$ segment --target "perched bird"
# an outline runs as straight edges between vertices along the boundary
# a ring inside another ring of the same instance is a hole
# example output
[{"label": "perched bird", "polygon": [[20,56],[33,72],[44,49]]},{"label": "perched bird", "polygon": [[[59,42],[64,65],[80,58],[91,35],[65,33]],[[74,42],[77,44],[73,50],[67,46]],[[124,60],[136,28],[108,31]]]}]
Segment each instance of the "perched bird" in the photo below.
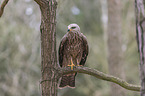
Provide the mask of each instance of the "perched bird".
[{"label": "perched bird", "polygon": [[[73,69],[73,67],[76,66],[84,66],[85,63],[88,55],[88,45],[86,37],[80,32],[80,27],[76,24],[71,24],[68,26],[68,30],[67,32],[63,37],[60,43],[59,50],[59,63],[61,67],[65,67],[70,66],[71,68],[72,71]],[[60,83],[59,88],[69,87],[74,88],[75,86],[75,77],[77,73],[71,73],[69,74],[63,75]]]}]

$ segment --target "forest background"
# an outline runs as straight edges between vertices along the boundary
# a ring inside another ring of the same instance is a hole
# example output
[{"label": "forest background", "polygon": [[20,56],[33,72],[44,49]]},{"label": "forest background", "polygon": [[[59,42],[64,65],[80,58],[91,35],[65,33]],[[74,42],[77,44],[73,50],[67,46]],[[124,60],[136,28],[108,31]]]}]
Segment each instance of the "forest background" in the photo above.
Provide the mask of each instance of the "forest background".
[{"label": "forest background", "polygon": [[[40,31],[39,33],[40,27],[40,12],[39,8],[36,3],[32,0],[25,0],[21,1],[17,0],[11,0],[8,5],[5,9],[5,12],[0,20],[0,81],[0,92],[1,96],[40,96],[41,94],[40,81],[41,75],[41,71],[40,42]],[[77,23],[80,27],[83,34],[87,37],[89,45],[89,55],[85,66],[96,69],[105,73],[108,73],[108,67],[107,58],[108,54],[107,43],[107,26],[108,22],[107,5],[107,0],[92,0],[91,2],[88,0],[58,0],[57,17],[56,15],[57,21],[56,29],[57,37],[57,50],[59,45],[60,41],[63,36],[67,31],[67,26],[71,23]],[[138,66],[139,64],[139,60],[136,40],[135,33],[135,19],[134,0],[122,0],[121,5],[122,32],[122,41],[123,61],[124,77],[127,82],[133,84],[140,84],[139,79],[139,70]],[[105,81],[100,80],[88,75],[82,74],[78,74],[76,80],[76,88],[72,89],[66,88],[58,91],[58,96],[109,96],[110,92],[110,83]],[[126,96],[139,96],[139,92],[135,92],[126,90]]]}]

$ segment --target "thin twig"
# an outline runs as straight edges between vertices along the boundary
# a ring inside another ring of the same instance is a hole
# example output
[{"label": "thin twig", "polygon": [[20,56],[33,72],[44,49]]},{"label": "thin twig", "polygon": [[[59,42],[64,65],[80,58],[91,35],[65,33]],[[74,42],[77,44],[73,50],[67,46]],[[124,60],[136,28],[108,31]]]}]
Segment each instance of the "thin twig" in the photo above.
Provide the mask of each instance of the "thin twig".
[{"label": "thin twig", "polygon": [[0,10],[0,17],[1,17],[4,11],[4,9],[9,0],[4,0],[1,5]]},{"label": "thin twig", "polygon": [[117,84],[126,89],[134,91],[138,91],[139,92],[141,88],[140,86],[127,83],[126,81],[116,77],[103,73],[95,69],[90,68],[86,67],[76,67],[72,70],[71,71],[69,67],[65,68],[58,68],[58,72],[62,75],[62,74],[75,73],[73,72],[84,73],[90,75],[103,80],[112,82]]}]

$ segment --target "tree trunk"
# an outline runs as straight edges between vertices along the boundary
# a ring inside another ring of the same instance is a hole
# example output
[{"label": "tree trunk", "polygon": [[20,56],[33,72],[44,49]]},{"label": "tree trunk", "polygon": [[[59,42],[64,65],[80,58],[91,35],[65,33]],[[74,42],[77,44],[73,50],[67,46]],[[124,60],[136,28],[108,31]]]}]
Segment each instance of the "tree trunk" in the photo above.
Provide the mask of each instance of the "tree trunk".
[{"label": "tree trunk", "polygon": [[57,69],[58,66],[57,65],[56,48],[56,16],[56,1],[54,0],[41,0],[41,2],[35,2],[39,3],[41,12],[41,24],[40,28],[41,34],[41,59],[42,57],[41,64],[42,79],[41,83],[42,91],[42,96],[57,96],[57,76],[58,78],[57,73],[55,69]]},{"label": "tree trunk", "polygon": [[140,55],[140,71],[141,85],[141,96],[145,96],[145,16],[144,12],[145,14],[144,9],[145,1],[141,0],[135,0],[135,4],[136,18],[136,34],[138,46],[138,50]]},{"label": "tree trunk", "polygon": [[[124,73],[123,70],[123,53],[121,48],[122,46],[122,40],[121,33],[122,29],[121,24],[121,4],[120,0],[108,0],[108,30],[107,34],[108,38],[108,58],[109,70],[110,74],[115,76],[123,78]],[[125,92],[124,92],[123,88],[122,88],[119,86],[115,84],[111,83],[111,96],[125,96]]]}]

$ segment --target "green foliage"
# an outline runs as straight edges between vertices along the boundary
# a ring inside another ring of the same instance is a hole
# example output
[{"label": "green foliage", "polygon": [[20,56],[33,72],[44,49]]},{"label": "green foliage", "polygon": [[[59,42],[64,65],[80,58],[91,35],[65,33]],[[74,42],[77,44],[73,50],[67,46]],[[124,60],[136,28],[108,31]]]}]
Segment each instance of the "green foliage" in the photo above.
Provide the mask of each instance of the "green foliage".
[{"label": "green foliage", "polygon": [[[13,3],[10,2],[5,11],[6,14],[3,15],[3,18],[1,18],[0,25],[0,30],[1,28],[0,35],[1,33],[0,38],[0,70],[0,92],[1,96],[40,96],[39,86],[40,74],[41,74],[40,69],[40,39],[39,33],[38,29],[37,31],[33,28],[32,28],[28,25],[33,21],[29,22],[26,26],[26,22],[25,20],[26,16],[23,12],[25,8],[21,8],[17,11],[12,9],[14,9],[18,6],[16,5],[19,4],[22,6],[20,2],[17,1],[17,2],[13,4]],[[12,10],[13,12],[14,13],[9,12],[9,10]],[[21,12],[19,14],[19,10],[23,11]],[[23,16],[24,17],[19,17],[19,16]]]}]

